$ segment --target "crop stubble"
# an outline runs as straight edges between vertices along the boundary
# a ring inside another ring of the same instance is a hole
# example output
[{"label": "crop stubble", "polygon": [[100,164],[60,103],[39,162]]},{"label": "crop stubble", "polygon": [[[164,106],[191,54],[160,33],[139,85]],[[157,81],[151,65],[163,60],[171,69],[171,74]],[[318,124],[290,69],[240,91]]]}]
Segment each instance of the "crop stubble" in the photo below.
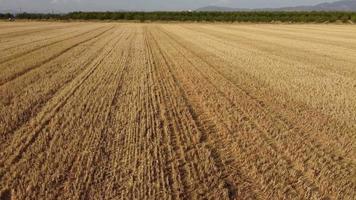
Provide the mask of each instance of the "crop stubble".
[{"label": "crop stubble", "polygon": [[356,27],[347,25],[250,25],[198,24],[136,24],[114,23],[43,23],[33,22],[9,24],[2,22],[0,28],[0,184],[2,199],[202,199],[354,199],[356,189],[355,162],[356,122]]}]

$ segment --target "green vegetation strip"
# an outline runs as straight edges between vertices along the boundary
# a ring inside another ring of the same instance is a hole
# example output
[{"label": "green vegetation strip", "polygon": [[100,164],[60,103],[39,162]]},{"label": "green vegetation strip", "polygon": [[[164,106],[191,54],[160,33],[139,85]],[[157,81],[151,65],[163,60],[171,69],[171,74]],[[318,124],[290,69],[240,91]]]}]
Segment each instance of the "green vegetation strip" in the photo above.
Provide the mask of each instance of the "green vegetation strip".
[{"label": "green vegetation strip", "polygon": [[61,20],[125,20],[148,21],[190,21],[223,22],[273,22],[280,21],[278,22],[313,23],[336,22],[356,22],[356,12],[288,12],[267,12],[257,11],[255,12],[74,12],[66,14],[44,14],[24,13],[18,14],[15,16],[11,14],[0,14],[0,19],[7,19],[12,18],[23,19],[46,20],[50,19]]}]

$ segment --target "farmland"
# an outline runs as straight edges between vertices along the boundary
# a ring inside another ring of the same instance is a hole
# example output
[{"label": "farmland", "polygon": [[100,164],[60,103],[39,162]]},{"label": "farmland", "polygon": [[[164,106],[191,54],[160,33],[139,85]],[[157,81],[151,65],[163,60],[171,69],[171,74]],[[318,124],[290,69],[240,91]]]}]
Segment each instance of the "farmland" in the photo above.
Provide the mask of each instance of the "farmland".
[{"label": "farmland", "polygon": [[0,22],[0,200],[21,199],[355,199],[356,193],[356,27],[352,25],[221,24],[173,23],[118,23]]}]

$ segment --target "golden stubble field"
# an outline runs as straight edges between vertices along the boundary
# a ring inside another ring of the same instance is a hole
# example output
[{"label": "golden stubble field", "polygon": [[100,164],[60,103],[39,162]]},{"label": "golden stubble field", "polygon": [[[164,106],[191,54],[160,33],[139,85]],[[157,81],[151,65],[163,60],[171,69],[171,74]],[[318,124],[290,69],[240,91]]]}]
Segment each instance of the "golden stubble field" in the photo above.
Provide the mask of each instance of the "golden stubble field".
[{"label": "golden stubble field", "polygon": [[355,199],[356,191],[355,159],[356,152],[356,25],[283,25],[169,24],[82,23],[20,22],[12,23],[0,22],[0,200],[21,199]]}]

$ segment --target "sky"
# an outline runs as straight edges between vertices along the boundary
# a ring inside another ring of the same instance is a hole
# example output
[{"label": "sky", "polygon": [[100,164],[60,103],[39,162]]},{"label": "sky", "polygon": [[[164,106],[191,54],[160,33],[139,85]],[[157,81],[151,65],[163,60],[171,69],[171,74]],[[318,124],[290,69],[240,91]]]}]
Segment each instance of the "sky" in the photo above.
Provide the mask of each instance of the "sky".
[{"label": "sky", "polygon": [[161,10],[192,10],[206,6],[222,6],[238,8],[271,8],[302,5],[312,5],[320,3],[336,1],[334,0],[0,0],[0,12],[10,10],[8,11],[37,12],[57,12],[82,11],[108,11],[131,10],[142,10],[146,11]]}]

